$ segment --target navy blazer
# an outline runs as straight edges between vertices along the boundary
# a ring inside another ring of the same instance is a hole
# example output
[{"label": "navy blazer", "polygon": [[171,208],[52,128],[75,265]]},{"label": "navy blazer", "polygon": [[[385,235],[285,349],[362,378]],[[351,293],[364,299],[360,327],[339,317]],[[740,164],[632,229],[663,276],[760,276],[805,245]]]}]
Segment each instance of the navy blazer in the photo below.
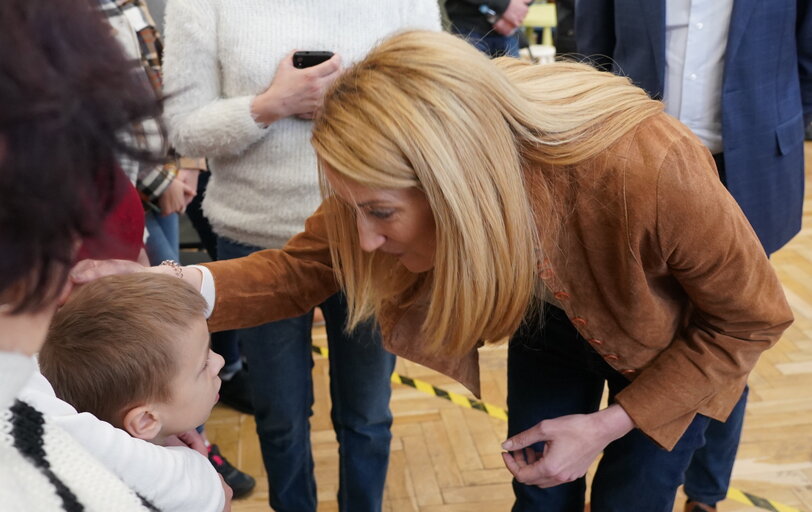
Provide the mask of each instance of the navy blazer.
[{"label": "navy blazer", "polygon": [[[768,254],[780,248],[800,230],[804,187],[804,157],[803,146],[805,122],[812,120],[812,8],[810,0],[734,0],[724,65],[721,103],[724,153],[728,189],[742,208]],[[579,52],[606,68],[627,76],[656,99],[662,99],[665,69],[665,0],[576,0],[576,35]]]}]

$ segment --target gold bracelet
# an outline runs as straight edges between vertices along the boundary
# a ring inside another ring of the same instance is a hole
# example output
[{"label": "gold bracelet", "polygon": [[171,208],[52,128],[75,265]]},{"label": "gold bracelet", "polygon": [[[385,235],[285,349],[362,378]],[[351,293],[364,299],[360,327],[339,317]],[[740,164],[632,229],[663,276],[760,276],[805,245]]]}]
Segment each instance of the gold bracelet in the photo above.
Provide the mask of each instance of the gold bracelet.
[{"label": "gold bracelet", "polygon": [[173,260],[165,260],[160,263],[159,267],[160,266],[167,266],[172,268],[176,276],[181,279],[183,278],[183,270],[181,265],[177,262]]}]

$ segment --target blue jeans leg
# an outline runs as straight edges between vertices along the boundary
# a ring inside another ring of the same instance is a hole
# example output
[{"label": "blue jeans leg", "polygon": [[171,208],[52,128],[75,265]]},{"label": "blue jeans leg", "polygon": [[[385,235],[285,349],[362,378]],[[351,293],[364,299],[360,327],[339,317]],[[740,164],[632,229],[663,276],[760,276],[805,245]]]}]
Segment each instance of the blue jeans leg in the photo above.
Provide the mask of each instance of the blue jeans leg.
[{"label": "blue jeans leg", "polygon": [[701,415],[697,415],[675,447],[669,452],[659,447],[639,430],[635,429],[625,436],[612,443],[605,449],[593,481],[591,497],[591,510],[595,512],[625,512],[630,511],[669,512],[673,510],[675,495],[694,451],[704,443],[704,433],[710,419]]},{"label": "blue jeans leg", "polygon": [[452,27],[456,34],[461,36],[482,52],[493,58],[502,56],[519,57],[519,45],[518,38],[515,34],[511,36],[503,36],[494,32],[484,34],[472,31],[464,32],[454,27]]},{"label": "blue jeans leg", "polygon": [[[213,333],[211,335],[212,350],[222,356],[225,362],[223,371],[230,373],[238,371],[242,368],[242,356],[239,344],[238,334],[238,330],[229,330]],[[254,248],[240,244],[229,239],[216,236],[212,231],[211,236],[214,243],[213,251],[215,259],[220,257],[221,252],[227,255],[222,259],[230,259],[247,255],[253,252]],[[209,173],[201,173],[201,180],[204,175]]]},{"label": "blue jeans leg", "polygon": [[[597,410],[605,382],[609,385],[610,399],[628,384],[627,380],[607,364],[577,332],[561,310],[547,305],[543,324],[536,320],[528,320],[511,340],[508,358],[509,435],[513,435],[534,425],[543,420],[568,414],[587,413]],[[624,511],[671,512],[673,505],[674,495],[694,450],[704,443],[703,433],[709,419],[703,416],[698,416],[672,452],[663,451],[639,431],[635,430],[607,447],[592,486],[592,512]],[[585,498],[585,482],[583,478],[574,482],[546,489],[514,483],[516,497],[513,512],[574,512],[583,510]]]},{"label": "blue jeans leg", "polygon": [[331,415],[339,446],[340,461],[338,503],[340,512],[381,512],[390,449],[392,416],[389,407],[391,388],[391,377],[396,357],[383,348],[378,330],[372,323],[367,323],[347,334],[344,329],[347,316],[346,302],[342,294],[335,294],[321,305],[325,318],[330,356],[330,389],[332,401]]},{"label": "blue jeans leg", "polygon": [[148,233],[148,237],[146,243],[146,251],[151,265],[157,265],[167,259],[179,261],[179,224],[178,215],[174,213],[167,216],[163,216],[159,213],[152,211],[148,211],[145,215],[145,222]]},{"label": "blue jeans leg", "polygon": [[[263,460],[268,474],[270,505],[278,512],[316,512],[316,485],[313,473],[309,419],[312,414],[313,395],[312,388],[311,312],[305,315],[238,331],[242,351],[250,367],[249,378]],[[330,357],[332,416],[339,444],[340,470],[339,507],[341,511],[380,512],[389,452],[391,416],[388,406],[391,385],[389,380],[394,364],[394,357],[382,349],[377,331],[366,325],[347,336],[343,333],[347,309],[342,298],[334,296],[322,304],[327,326]],[[217,252],[221,260],[248,255],[258,249],[220,238]]]},{"label": "blue jeans leg", "polygon": [[[261,451],[268,478],[270,506],[277,512],[316,512],[316,487],[311,450],[309,418],[312,414],[313,397],[311,375],[313,367],[310,332],[312,321],[312,312],[303,316],[236,331],[243,354],[250,367],[249,378]],[[221,237],[218,240],[218,256],[220,260],[239,258],[259,249]]]},{"label": "blue jeans leg", "polygon": [[311,450],[309,418],[312,414],[313,397],[311,376],[313,363],[311,352],[310,330],[312,323],[312,313],[306,315],[270,323],[258,327],[240,330],[238,334],[242,350],[250,369],[249,380],[262,456],[268,476],[270,505],[276,512],[316,512],[316,487]]},{"label": "blue jeans leg", "polygon": [[724,500],[727,494],[733,467],[740,440],[749,388],[745,387],[743,394],[729,416],[726,422],[711,420],[705,433],[705,445],[696,451],[690,464],[685,474],[685,493],[692,500],[711,505]]},{"label": "blue jeans leg", "polygon": [[[511,338],[508,353],[508,435],[512,436],[530,428],[543,420],[573,414],[583,414],[593,412],[599,408],[604,381],[581,366],[572,362],[569,354],[549,348],[550,344],[543,342],[548,338],[557,338],[561,344],[572,344],[577,342],[576,335],[563,325],[548,318],[543,325],[543,329],[537,331],[538,319],[530,320]],[[575,481],[546,489],[522,484],[513,479],[515,501],[512,512],[544,511],[577,512],[583,510],[586,487],[585,477]],[[539,443],[533,448],[540,453],[543,449],[543,444]]]}]

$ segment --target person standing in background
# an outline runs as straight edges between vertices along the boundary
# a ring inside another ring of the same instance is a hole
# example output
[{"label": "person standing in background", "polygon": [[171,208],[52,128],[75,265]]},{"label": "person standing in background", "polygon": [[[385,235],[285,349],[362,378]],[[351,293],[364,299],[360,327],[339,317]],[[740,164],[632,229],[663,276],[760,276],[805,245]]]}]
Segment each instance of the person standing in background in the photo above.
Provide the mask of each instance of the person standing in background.
[{"label": "person standing in background", "polygon": [[462,36],[481,51],[493,57],[504,56],[519,57],[519,39],[516,33],[526,16],[532,0],[491,0],[486,2],[479,0],[446,0],[445,7],[451,26],[451,32]]},{"label": "person standing in background", "polygon": [[[628,76],[654,98],[663,100],[667,112],[691,128],[713,155],[721,179],[744,212],[768,255],[782,247],[800,230],[804,189],[804,128],[812,119],[812,6],[806,0],[776,0],[768,3],[754,0],[659,0],[644,2],[628,0],[578,0],[576,12],[576,36],[579,52],[607,69]],[[715,511],[715,504],[725,498],[740,437],[747,394],[747,389],[725,423],[713,421],[706,433],[706,446],[697,451],[686,473],[685,492],[689,496],[686,512]]]},{"label": "person standing in background", "polygon": [[[197,177],[200,171],[206,168],[205,160],[181,157],[171,152],[166,163],[136,162],[123,157],[121,166],[135,184],[145,205],[146,237],[146,250],[149,261],[153,265],[167,259],[179,260],[178,213],[182,213],[195,195]],[[146,4],[141,0],[97,0],[100,8],[113,28],[115,37],[127,54],[141,64],[139,72],[143,71],[144,83],[154,91],[157,97],[162,97],[162,83],[161,68],[162,42]],[[140,123],[135,135],[138,143],[159,152],[163,150],[164,141],[154,119],[149,119]]]},{"label": "person standing in background", "polygon": [[[202,208],[218,237],[217,254],[219,260],[238,258],[266,248],[279,248],[304,227],[304,222],[320,201],[317,161],[309,141],[312,123],[325,89],[340,74],[340,63],[360,59],[384,36],[406,28],[441,29],[437,0],[371,2],[356,0],[340,2],[320,0],[267,2],[253,0],[236,3],[219,0],[172,0],[167,4],[165,74],[168,97],[165,117],[173,145],[182,152],[204,156],[210,162],[211,174]],[[309,419],[313,403],[311,335],[312,311],[298,317],[239,331],[239,348],[231,347],[237,357],[226,359],[229,370],[239,372],[240,349],[250,368],[248,379],[264,464],[268,474],[269,503],[278,512],[315,512],[317,499],[310,443]],[[389,453],[391,416],[389,402],[394,356],[382,348],[377,328],[371,322],[345,333],[346,302],[338,293],[320,305],[324,313],[330,352],[330,379],[333,423],[340,447],[338,504],[341,511],[368,512],[381,510]],[[332,59],[307,69],[297,69],[292,61],[293,49],[334,52]]]},{"label": "person standing in background", "polygon": [[575,0],[555,0],[557,18],[557,22],[554,41],[556,49],[556,54],[564,56],[577,53],[577,45],[575,35]]}]

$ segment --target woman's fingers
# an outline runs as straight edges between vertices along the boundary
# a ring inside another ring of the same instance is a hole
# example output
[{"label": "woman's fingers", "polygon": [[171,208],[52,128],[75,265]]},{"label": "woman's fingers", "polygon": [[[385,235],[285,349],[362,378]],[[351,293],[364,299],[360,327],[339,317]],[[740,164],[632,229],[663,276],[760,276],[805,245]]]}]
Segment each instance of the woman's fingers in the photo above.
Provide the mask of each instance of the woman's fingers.
[{"label": "woman's fingers", "polygon": [[547,421],[543,421],[538,424],[508,439],[502,444],[502,448],[506,450],[520,450],[538,442],[547,440],[547,433],[545,430]]},{"label": "woman's fingers", "polygon": [[145,267],[135,262],[127,260],[94,260],[89,259],[78,262],[71,271],[70,276],[71,281],[75,284],[84,284],[104,276],[137,272],[145,270]]}]

